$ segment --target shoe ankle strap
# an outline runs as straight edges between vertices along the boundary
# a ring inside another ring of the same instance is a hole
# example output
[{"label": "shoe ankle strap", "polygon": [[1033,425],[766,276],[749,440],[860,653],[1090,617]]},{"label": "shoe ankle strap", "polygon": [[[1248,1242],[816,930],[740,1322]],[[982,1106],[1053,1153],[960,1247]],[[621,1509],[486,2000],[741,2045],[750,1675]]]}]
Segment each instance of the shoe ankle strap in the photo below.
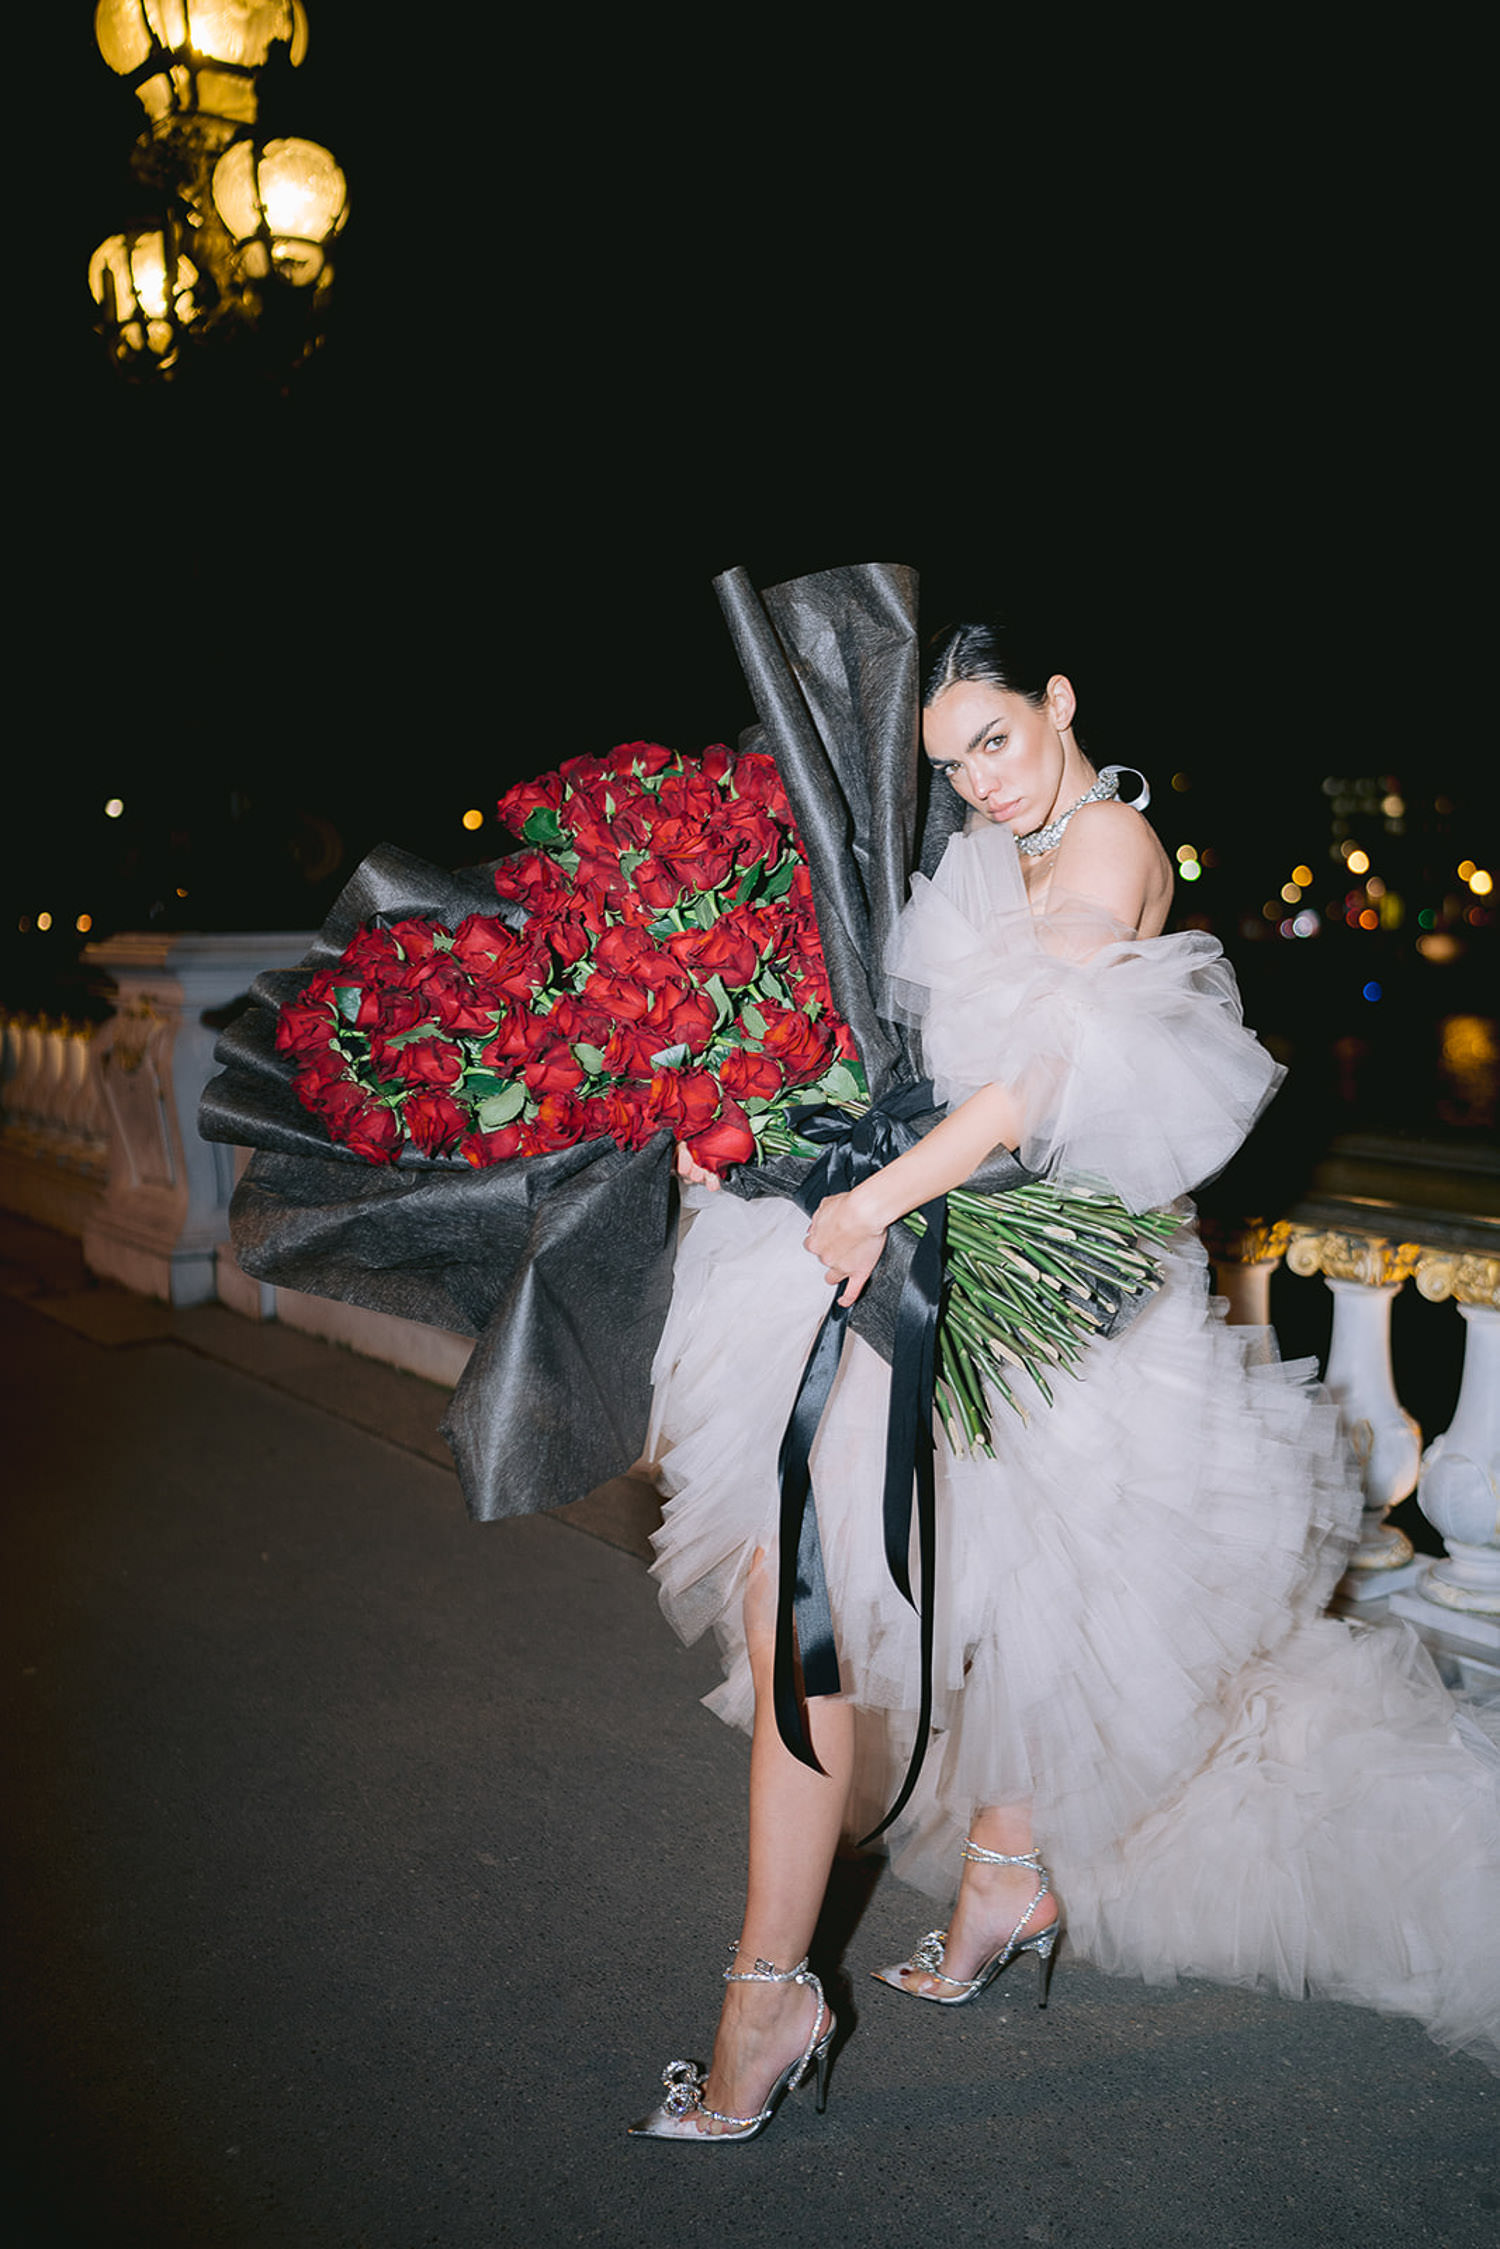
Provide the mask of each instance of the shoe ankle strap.
[{"label": "shoe ankle strap", "polygon": [[1025,1866],[1047,1882],[1047,1871],[1037,1851],[1016,1855],[1001,1854],[987,1849],[966,1838],[961,1847],[961,1857],[966,1860],[982,1864]]},{"label": "shoe ankle strap", "polygon": [[810,1971],[809,1957],[805,1956],[795,1967],[784,1971],[776,1969],[772,1963],[758,1957],[751,1971],[736,1971],[735,1964],[740,1948],[737,1940],[730,1945],[728,1964],[723,1972],[723,1980],[727,1983],[792,1983],[803,1984],[816,1988],[821,2001],[821,1985],[817,1976]]}]

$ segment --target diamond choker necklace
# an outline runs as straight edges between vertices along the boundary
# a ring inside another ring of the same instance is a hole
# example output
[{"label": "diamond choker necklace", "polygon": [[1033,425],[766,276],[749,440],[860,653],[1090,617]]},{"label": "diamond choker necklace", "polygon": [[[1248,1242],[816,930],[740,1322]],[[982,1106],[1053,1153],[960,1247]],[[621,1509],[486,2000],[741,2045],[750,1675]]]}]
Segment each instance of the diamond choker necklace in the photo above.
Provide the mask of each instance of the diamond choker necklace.
[{"label": "diamond choker necklace", "polygon": [[1064,814],[1044,827],[1016,839],[1018,850],[1029,857],[1037,857],[1051,850],[1059,843],[1068,824],[1078,810],[1089,803],[1116,800],[1120,795],[1119,779],[1122,774],[1132,774],[1142,783],[1139,795],[1130,801],[1134,809],[1144,811],[1150,800],[1150,790],[1145,776],[1137,769],[1120,765],[1112,765],[1101,769],[1100,778]]}]

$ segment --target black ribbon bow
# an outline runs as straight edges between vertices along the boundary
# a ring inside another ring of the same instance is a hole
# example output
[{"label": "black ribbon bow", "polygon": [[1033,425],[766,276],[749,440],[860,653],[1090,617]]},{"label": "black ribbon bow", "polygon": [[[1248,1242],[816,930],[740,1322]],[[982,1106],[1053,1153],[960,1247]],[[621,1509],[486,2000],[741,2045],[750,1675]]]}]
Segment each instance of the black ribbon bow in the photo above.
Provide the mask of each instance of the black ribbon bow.
[{"label": "black ribbon bow", "polygon": [[[906,1806],[923,1764],[931,1722],[935,1541],[936,1537],[933,1420],[937,1327],[942,1295],[946,1195],[921,1206],[923,1225],[900,1296],[892,1352],[883,1502],[884,1545],[891,1578],[906,1601],[917,1609],[910,1578],[910,1548],[915,1497],[920,1583],[921,1694],[913,1754],[896,1801],[864,1843],[883,1832]],[[821,1772],[807,1729],[802,1699],[839,1693],[841,1682],[810,1471],[810,1455],[841,1358],[849,1314],[836,1293],[810,1351],[780,1448],[779,1595],[774,1664],[774,1707],[781,1740],[800,1761]],[[825,1197],[849,1191],[917,1142],[916,1120],[934,1109],[933,1083],[925,1079],[896,1088],[857,1117],[822,1104],[793,1111],[790,1121],[800,1137],[825,1149],[795,1197],[810,1217]]]}]

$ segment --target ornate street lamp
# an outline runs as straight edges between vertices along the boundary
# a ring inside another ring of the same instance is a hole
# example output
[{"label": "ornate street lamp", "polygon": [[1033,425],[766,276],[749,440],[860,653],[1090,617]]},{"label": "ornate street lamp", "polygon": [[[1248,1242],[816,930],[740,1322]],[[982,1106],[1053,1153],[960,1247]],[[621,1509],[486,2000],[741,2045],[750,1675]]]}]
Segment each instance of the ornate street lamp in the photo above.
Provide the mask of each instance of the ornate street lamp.
[{"label": "ornate street lamp", "polygon": [[179,249],[173,228],[114,234],[95,250],[89,269],[89,286],[102,314],[98,325],[117,364],[129,372],[148,371],[168,376],[175,368],[183,335],[199,316],[197,267]]},{"label": "ornate street lamp", "polygon": [[89,284],[102,313],[98,324],[118,368],[132,375],[169,376],[178,368],[180,340],[236,336],[241,345],[259,333],[261,346],[252,358],[281,374],[315,349],[332,281],[329,246],[348,218],[347,184],[333,156],[317,143],[298,139],[256,140],[259,71],[279,52],[295,66],[307,51],[308,23],[302,0],[97,0],[94,29],[103,60],[136,91],[149,120],[131,162],[137,177],[169,202],[165,221],[111,237],[94,252]]},{"label": "ornate street lamp", "polygon": [[327,247],[347,218],[348,201],[345,177],[329,152],[317,143],[299,139],[278,139],[262,145],[244,139],[234,142],[216,164],[211,180],[214,207],[237,248],[239,270],[250,280],[261,281],[274,276],[297,288],[317,282],[327,271]]},{"label": "ornate street lamp", "polygon": [[96,41],[109,68],[129,79],[153,126],[174,115],[196,114],[253,123],[257,114],[255,75],[278,45],[286,48],[292,65],[301,63],[307,48],[307,17],[300,0],[98,0],[95,13]]}]

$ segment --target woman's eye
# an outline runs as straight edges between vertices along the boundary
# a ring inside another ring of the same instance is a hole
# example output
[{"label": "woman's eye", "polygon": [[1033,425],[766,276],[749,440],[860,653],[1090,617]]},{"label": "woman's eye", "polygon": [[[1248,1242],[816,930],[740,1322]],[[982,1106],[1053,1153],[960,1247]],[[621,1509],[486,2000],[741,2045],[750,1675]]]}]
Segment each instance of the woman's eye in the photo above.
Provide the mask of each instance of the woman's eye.
[{"label": "woman's eye", "polygon": [[985,745],[986,751],[996,751],[1003,750],[1008,738],[1002,734],[987,738]]}]

